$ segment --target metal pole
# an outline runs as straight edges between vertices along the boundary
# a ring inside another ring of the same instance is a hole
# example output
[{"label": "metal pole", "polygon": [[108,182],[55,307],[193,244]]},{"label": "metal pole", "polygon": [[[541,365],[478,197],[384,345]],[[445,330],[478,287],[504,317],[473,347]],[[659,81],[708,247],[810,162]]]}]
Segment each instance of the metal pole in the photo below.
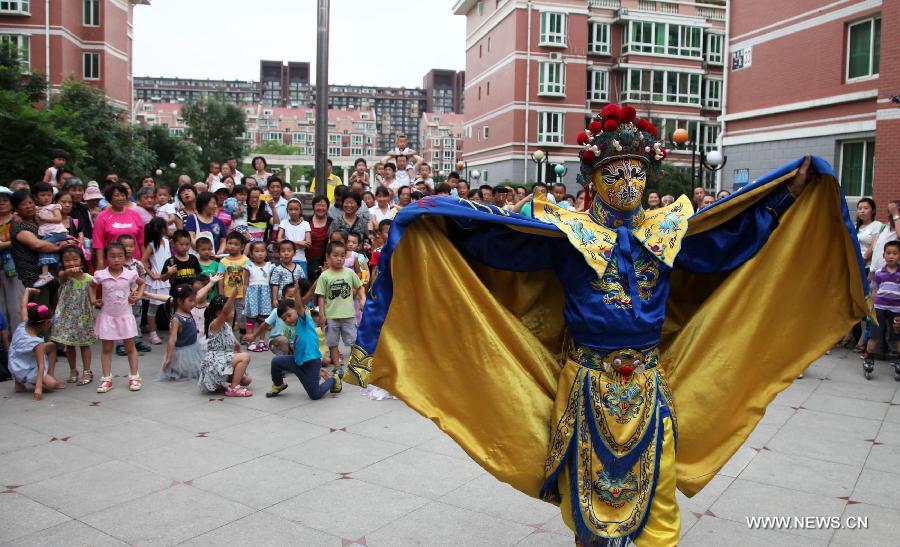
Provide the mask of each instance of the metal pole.
[{"label": "metal pole", "polygon": [[316,89],[316,118],[315,171],[316,183],[314,191],[318,195],[325,195],[327,191],[327,180],[325,176],[327,155],[328,135],[328,50],[330,0],[318,0],[317,64]]},{"label": "metal pole", "polygon": [[693,189],[698,185],[695,184],[696,178],[696,144],[693,144],[691,148],[692,154],[691,182],[692,186],[690,190],[692,196]]}]

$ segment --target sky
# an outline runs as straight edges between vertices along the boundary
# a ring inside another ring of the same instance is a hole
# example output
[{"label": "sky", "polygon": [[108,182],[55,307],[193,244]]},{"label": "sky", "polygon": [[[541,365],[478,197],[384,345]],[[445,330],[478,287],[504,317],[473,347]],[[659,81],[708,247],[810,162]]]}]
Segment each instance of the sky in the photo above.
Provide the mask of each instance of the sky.
[{"label": "sky", "polygon": [[[133,39],[134,75],[222,79],[259,80],[259,60],[306,61],[311,63],[311,80],[315,81],[317,26],[317,0],[151,0],[151,6],[135,5]],[[463,70],[465,63],[465,17],[452,15],[453,0],[331,0],[329,81],[333,84],[354,84],[422,87],[422,77],[432,68]]]}]

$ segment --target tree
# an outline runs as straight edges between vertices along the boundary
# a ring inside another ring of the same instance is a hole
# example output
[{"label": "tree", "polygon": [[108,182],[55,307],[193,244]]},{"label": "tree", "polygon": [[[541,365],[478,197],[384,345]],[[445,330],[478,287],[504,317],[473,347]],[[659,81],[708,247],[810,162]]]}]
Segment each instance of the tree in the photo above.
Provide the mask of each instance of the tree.
[{"label": "tree", "polygon": [[654,190],[660,193],[661,196],[668,194],[673,196],[677,199],[682,193],[692,198],[692,182],[690,174],[681,168],[665,163],[661,166],[659,175],[653,173],[653,169],[648,170],[648,175],[647,190]]},{"label": "tree", "polygon": [[155,153],[148,147],[144,135],[136,131],[124,121],[125,113],[109,104],[102,92],[79,81],[71,80],[65,82],[61,93],[51,98],[51,105],[55,108],[61,108],[70,113],[67,124],[70,130],[81,137],[87,143],[87,152],[83,160],[72,165],[82,178],[100,180],[107,172],[114,172],[129,181],[136,181],[149,174],[157,162]]},{"label": "tree", "polygon": [[30,103],[36,103],[45,100],[46,83],[44,74],[38,73],[28,73],[17,48],[12,42],[0,43],[0,90],[24,93]]},{"label": "tree", "polygon": [[182,115],[188,128],[191,140],[200,147],[200,160],[206,165],[213,161],[221,162],[230,157],[241,158],[244,152],[245,144],[243,137],[246,127],[245,114],[239,106],[215,100],[203,100],[187,104],[182,111]]},{"label": "tree", "polygon": [[264,155],[300,155],[300,150],[298,147],[274,141],[265,141],[253,150],[254,153]]},{"label": "tree", "polygon": [[65,149],[73,163],[83,158],[86,142],[69,129],[71,115],[60,107],[36,108],[25,91],[14,92],[3,90],[0,93],[0,172],[4,178],[3,184],[19,178],[32,182],[40,180],[44,171],[50,164],[50,151],[55,148]]},{"label": "tree", "polygon": [[[168,129],[162,126],[151,126],[135,125],[134,131],[143,134],[149,148],[154,152],[158,167],[163,170],[163,175],[157,178],[174,189],[179,174],[188,174],[192,179],[203,178],[204,169],[199,158],[199,152],[195,145],[181,138],[171,136]],[[173,163],[177,165],[174,170],[167,167]]]}]

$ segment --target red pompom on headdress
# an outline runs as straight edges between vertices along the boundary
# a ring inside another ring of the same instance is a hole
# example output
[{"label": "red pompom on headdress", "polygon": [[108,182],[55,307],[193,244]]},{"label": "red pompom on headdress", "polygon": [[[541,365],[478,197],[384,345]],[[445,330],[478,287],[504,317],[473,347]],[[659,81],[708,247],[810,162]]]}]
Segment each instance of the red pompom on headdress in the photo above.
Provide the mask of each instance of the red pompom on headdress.
[{"label": "red pompom on headdress", "polygon": [[602,123],[598,120],[593,120],[589,125],[588,129],[592,135],[597,135],[601,133],[603,129]]},{"label": "red pompom on headdress", "polygon": [[621,121],[621,111],[620,106],[614,103],[610,103],[604,107],[601,111],[601,117],[603,120],[612,119],[617,121]]},{"label": "red pompom on headdress", "polygon": [[620,121],[623,123],[628,123],[632,121],[637,117],[637,113],[634,107],[629,105],[621,108]]}]

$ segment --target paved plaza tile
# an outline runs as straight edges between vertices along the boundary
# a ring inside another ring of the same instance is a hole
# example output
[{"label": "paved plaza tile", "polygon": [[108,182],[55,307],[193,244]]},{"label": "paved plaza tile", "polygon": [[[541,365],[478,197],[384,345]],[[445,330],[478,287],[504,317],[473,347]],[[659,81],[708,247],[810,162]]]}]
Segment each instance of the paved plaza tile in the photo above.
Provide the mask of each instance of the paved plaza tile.
[{"label": "paved plaza tile", "polygon": [[[195,384],[153,382],[163,349],[141,357],[145,390],[131,394],[121,376],[108,395],[72,385],[35,403],[29,395],[13,394],[12,383],[0,383],[0,545],[300,545],[321,546],[490,545],[552,546],[573,545],[573,538],[555,507],[526,496],[488,475],[450,438],[398,400],[371,401],[347,384],[342,394],[310,402],[296,379],[288,378],[290,388],[276,399],[266,399],[268,354],[253,354],[254,398],[232,399],[200,393]],[[874,380],[863,379],[858,354],[837,350],[812,365],[805,376],[779,395],[743,446],[704,490],[691,499],[678,494],[682,518],[682,545],[776,546],[897,545],[896,523],[900,520],[900,387],[887,366],[879,363]],[[868,518],[866,529],[801,529],[796,526],[767,529],[748,525],[747,518],[764,516]],[[126,374],[125,359],[114,359],[114,374]]]}]

